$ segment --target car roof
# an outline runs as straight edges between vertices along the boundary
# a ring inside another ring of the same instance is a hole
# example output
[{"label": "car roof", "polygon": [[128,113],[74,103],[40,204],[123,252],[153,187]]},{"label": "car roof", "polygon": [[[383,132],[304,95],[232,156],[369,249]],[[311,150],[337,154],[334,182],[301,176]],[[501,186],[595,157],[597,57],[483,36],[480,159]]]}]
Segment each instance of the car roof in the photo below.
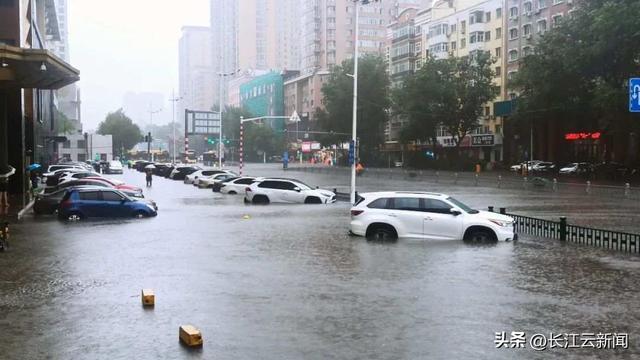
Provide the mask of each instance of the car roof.
[{"label": "car roof", "polygon": [[450,195],[440,193],[419,191],[386,191],[384,192],[374,192],[360,193],[359,195],[365,198],[370,197],[394,197],[411,195],[418,196],[428,196],[440,198],[448,198]]}]

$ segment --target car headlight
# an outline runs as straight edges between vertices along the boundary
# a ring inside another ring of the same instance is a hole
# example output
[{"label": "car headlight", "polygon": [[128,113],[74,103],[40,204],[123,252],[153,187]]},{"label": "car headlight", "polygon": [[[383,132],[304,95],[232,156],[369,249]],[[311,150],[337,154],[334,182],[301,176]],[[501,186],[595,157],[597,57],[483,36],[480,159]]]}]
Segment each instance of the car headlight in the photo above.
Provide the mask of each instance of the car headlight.
[{"label": "car headlight", "polygon": [[510,221],[506,221],[494,219],[490,219],[488,220],[495,224],[502,227],[508,227],[512,225],[513,223]]}]

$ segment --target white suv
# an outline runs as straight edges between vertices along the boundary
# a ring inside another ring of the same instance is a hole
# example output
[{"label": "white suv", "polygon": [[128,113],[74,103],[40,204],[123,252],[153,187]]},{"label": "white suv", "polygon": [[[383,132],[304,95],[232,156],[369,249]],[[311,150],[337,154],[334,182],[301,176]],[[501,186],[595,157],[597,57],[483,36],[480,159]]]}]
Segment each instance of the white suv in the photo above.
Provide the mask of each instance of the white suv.
[{"label": "white suv", "polygon": [[324,204],[336,202],[335,193],[327,190],[319,189],[314,189],[307,185],[297,180],[274,178],[269,178],[250,184],[245,190],[245,202],[250,202],[256,204],[266,204],[275,202],[286,203]]},{"label": "white suv", "polygon": [[422,192],[375,192],[361,194],[359,200],[351,209],[350,232],[355,235],[386,239],[393,239],[399,237],[411,237],[435,240],[461,240],[477,242],[517,240],[517,236],[514,232],[513,218],[496,213],[474,210],[463,203],[445,194]]}]

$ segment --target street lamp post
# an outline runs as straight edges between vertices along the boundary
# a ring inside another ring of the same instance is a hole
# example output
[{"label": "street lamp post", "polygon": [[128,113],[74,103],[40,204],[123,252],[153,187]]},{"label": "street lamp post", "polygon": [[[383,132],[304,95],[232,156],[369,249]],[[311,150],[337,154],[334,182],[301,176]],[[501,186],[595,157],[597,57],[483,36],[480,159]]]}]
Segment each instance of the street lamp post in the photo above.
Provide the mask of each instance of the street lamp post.
[{"label": "street lamp post", "polygon": [[[153,110],[152,105],[152,103],[150,103],[149,113],[150,115],[150,124],[149,129],[150,131],[151,129],[152,124],[153,126],[153,115],[161,112],[163,109],[161,108],[157,110]],[[151,151],[151,139],[149,139],[148,149],[149,153],[148,155],[149,157],[149,161],[153,161],[153,158],[150,151]],[[150,134],[152,133],[149,131],[149,135]]]},{"label": "street lamp post", "polygon": [[175,96],[175,92],[176,91],[172,90],[172,98],[168,100],[172,102],[172,111],[173,143],[173,164],[177,163],[176,162],[176,133],[175,114],[175,103],[180,100],[184,98],[182,97],[177,97]]}]

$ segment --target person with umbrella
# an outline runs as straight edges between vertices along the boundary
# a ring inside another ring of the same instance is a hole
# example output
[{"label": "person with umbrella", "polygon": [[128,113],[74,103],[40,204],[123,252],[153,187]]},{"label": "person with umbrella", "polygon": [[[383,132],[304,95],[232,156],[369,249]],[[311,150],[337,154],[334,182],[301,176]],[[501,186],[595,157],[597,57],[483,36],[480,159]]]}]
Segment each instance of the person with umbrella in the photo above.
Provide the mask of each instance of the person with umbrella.
[{"label": "person with umbrella", "polygon": [[39,175],[38,171],[41,169],[41,165],[36,163],[35,163],[26,168],[28,169],[27,170],[30,174],[30,180],[31,182],[32,188],[34,191],[37,187],[38,189],[39,179]]},{"label": "person with umbrella", "polygon": [[146,180],[146,185],[147,187],[151,187],[152,185],[152,181],[153,169],[155,169],[155,166],[152,164],[145,166]]}]

